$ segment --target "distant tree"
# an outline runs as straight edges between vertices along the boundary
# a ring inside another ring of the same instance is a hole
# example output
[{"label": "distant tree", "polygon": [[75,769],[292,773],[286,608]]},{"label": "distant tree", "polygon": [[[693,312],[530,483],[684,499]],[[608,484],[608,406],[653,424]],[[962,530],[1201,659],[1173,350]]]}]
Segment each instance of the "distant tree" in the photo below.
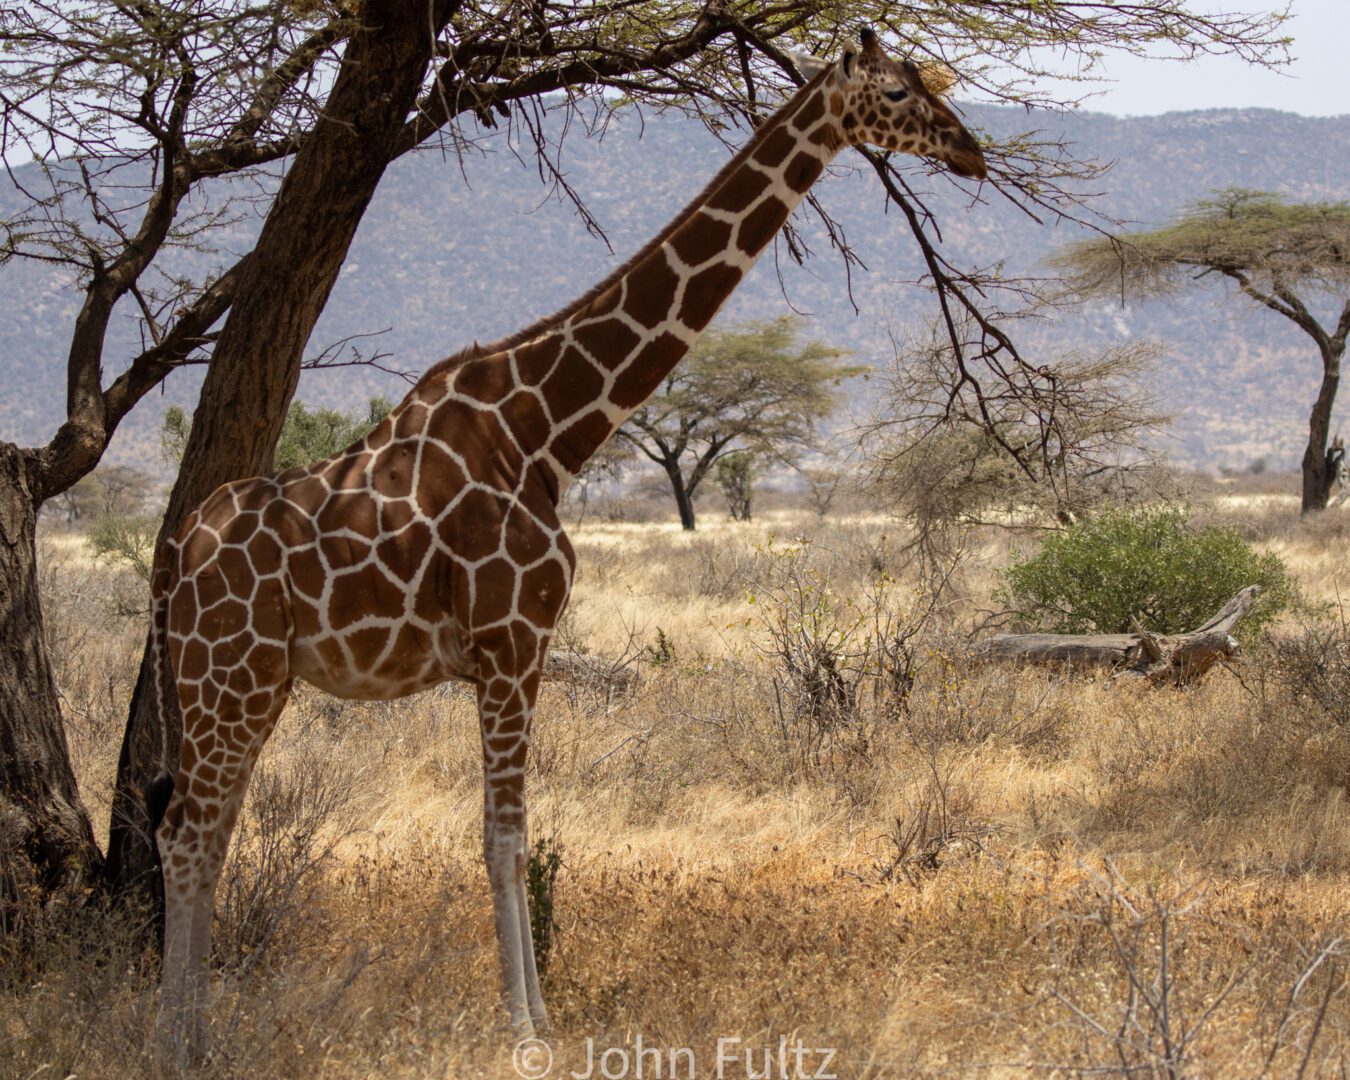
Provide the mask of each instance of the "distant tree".
[{"label": "distant tree", "polygon": [[838,386],[844,379],[864,372],[864,367],[839,365],[843,350],[815,342],[798,345],[798,322],[786,317],[770,322],[750,323],[738,329],[709,332],[699,341],[650,399],[617,433],[617,437],[660,466],[669,479],[683,528],[695,529],[694,497],[700,485],[720,459],[737,452],[749,452],[760,458],[788,463],[815,442],[819,424],[834,411],[839,401]]},{"label": "distant tree", "polygon": [[613,438],[602,445],[598,451],[586,462],[581,473],[566,492],[566,499],[577,508],[576,525],[580,525],[585,519],[596,493],[603,491],[621,480],[626,469],[634,459],[634,451],[624,440]]},{"label": "distant tree", "polygon": [[101,515],[136,513],[150,492],[151,480],[147,475],[132,467],[120,465],[102,465],[94,472],[84,477],[54,499],[52,504],[64,517],[67,524],[90,520]]},{"label": "distant tree", "polygon": [[751,517],[755,472],[753,455],[747,452],[736,452],[722,456],[716,463],[716,481],[727,503],[728,512],[734,521],[749,522]]},{"label": "distant tree", "polygon": [[[303,401],[294,400],[288,409],[274,454],[273,468],[278,471],[306,464],[332,455],[362,438],[392,411],[392,404],[382,396],[369,399],[365,414],[324,408],[310,409]],[[161,447],[166,459],[173,463],[180,461],[191,424],[191,415],[178,406],[170,406],[165,412],[160,431]]]},{"label": "distant tree", "polygon": [[818,518],[823,520],[829,512],[838,493],[845,480],[845,473],[841,468],[822,465],[816,465],[803,468],[799,471],[805,483],[807,499]]},{"label": "distant tree", "polygon": [[[1338,477],[1335,462],[1329,463],[1331,419],[1350,327],[1350,203],[1289,204],[1276,194],[1230,189],[1190,206],[1174,224],[1157,230],[1126,233],[1116,238],[1096,238],[1071,247],[1057,262],[1074,273],[1073,286],[1084,296],[1144,296],[1168,294],[1214,272],[1231,280],[1243,294],[1291,321],[1314,340],[1321,362],[1321,385],[1309,415],[1309,435],[1302,461],[1302,509],[1305,514],[1325,508]],[[1340,310],[1333,323],[1324,324],[1312,311],[1312,301],[1329,297]]]}]

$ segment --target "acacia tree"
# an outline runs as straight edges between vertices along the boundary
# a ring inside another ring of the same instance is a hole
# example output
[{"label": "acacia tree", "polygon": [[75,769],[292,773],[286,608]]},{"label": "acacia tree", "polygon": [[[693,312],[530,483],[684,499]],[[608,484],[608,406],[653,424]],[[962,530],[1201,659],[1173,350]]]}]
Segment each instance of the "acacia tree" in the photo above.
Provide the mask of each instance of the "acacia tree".
[{"label": "acacia tree", "polygon": [[[70,332],[67,421],[45,447],[0,446],[0,855],[46,889],[87,880],[99,857],[66,760],[51,666],[43,643],[34,540],[37,509],[93,469],[121,420],[149,390],[184,363],[209,361],[205,388],[164,524],[169,531],[218,484],[267,468],[298,373],[301,353],[355,227],[388,160],[444,133],[452,151],[506,136],[532,145],[542,178],[571,198],[595,228],[541,127],[541,116],[596,90],[596,124],[610,107],[676,106],[699,112],[718,130],[757,122],[776,83],[795,76],[783,50],[790,44],[833,54],[862,21],[910,46],[917,58],[948,61],[995,99],[1052,105],[1036,88],[1038,58],[1057,50],[1089,58],[1107,47],[1139,52],[1162,40],[1182,56],[1229,51],[1259,65],[1282,62],[1281,16],[1203,15],[1178,0],[1099,6],[988,4],[972,19],[968,5],[861,3],[842,9],[805,0],[765,6],[745,0],[487,4],[465,0],[403,6],[377,2],[266,4],[196,0],[34,0],[0,8],[0,146],[7,166],[32,156],[38,169],[14,174],[19,208],[0,224],[0,262],[29,257],[73,267],[84,302]],[[123,884],[150,864],[140,789],[178,745],[174,716],[163,730],[146,693],[137,693],[120,762],[109,865]],[[255,249],[195,280],[162,270],[162,255],[181,245],[210,246],[213,229],[235,213],[223,196],[193,201],[187,195],[217,180],[284,164],[287,178],[250,185],[268,215]],[[1017,139],[986,151],[995,184],[1033,213],[1076,214],[1075,180],[1095,172],[1058,146]],[[982,274],[962,271],[943,260],[923,205],[909,195],[899,161],[867,155],[921,247],[944,309],[981,312]],[[990,318],[963,365],[982,388],[1019,383],[1034,390],[1035,374]],[[105,332],[114,313],[138,321],[144,345],[131,356],[105,356]],[[801,258],[802,243],[789,231],[786,251]],[[847,256],[847,238],[832,224],[831,235]]]},{"label": "acacia tree", "polygon": [[[1337,478],[1339,456],[1328,435],[1350,329],[1350,203],[1289,204],[1276,194],[1230,189],[1190,206],[1174,223],[1164,228],[1090,240],[1072,247],[1057,260],[1073,273],[1073,287],[1082,295],[1156,296],[1171,293],[1206,275],[1218,273],[1236,285],[1241,294],[1289,320],[1313,340],[1320,358],[1321,383],[1309,414],[1307,443],[1302,460],[1302,513],[1325,509]],[[1319,302],[1329,299],[1337,311],[1326,324],[1314,313]]]},{"label": "acacia tree", "polygon": [[797,344],[798,323],[786,318],[705,334],[644,406],[618,430],[618,438],[662,468],[670,483],[683,529],[695,529],[694,495],[716,464],[734,453],[791,464],[798,452],[814,444],[819,424],[835,410],[839,400],[838,385],[866,369],[837,363],[844,351],[816,342]]},{"label": "acacia tree", "polygon": [[105,465],[82,479],[64,492],[51,504],[68,524],[102,515],[134,512],[145,500],[151,488],[151,478],[133,467],[118,465]]}]

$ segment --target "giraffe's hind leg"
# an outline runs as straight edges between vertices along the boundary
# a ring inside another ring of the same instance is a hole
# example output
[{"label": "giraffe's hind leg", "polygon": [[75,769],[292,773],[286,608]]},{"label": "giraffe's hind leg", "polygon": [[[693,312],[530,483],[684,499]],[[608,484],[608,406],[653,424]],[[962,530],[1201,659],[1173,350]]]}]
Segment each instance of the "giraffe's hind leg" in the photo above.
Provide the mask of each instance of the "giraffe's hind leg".
[{"label": "giraffe's hind leg", "polygon": [[[537,1031],[546,1031],[548,1027],[548,1017],[540,986],[533,944],[533,934],[524,871],[518,876],[518,929],[522,945],[523,974],[525,984],[527,1005],[532,1024]],[[526,865],[528,862],[528,834],[521,839]]]},{"label": "giraffe's hind leg", "polygon": [[[207,685],[201,694],[212,706],[209,712],[200,702],[185,706],[181,761],[173,796],[157,835],[163,870],[166,924],[162,975],[161,1036],[183,1063],[200,1061],[207,1053],[209,963],[215,893],[228,845],[258,755],[288,697],[288,683],[242,695]],[[179,688],[183,697],[191,698],[198,688]]]},{"label": "giraffe's hind leg", "polygon": [[522,1035],[533,1034],[536,1023],[546,1023],[538,984],[524,883],[527,854],[523,798],[514,790],[515,784],[488,781],[489,792],[485,804],[484,853],[492,894],[502,982],[502,1002],[513,1030]]},{"label": "giraffe's hind leg", "polygon": [[502,1001],[514,1031],[527,1035],[547,1026],[547,1015],[538,980],[525,884],[528,851],[524,779],[529,733],[539,680],[537,664],[516,641],[509,664],[498,665],[502,672],[481,682],[478,693],[484,752],[484,855],[491,887],[502,980]]}]

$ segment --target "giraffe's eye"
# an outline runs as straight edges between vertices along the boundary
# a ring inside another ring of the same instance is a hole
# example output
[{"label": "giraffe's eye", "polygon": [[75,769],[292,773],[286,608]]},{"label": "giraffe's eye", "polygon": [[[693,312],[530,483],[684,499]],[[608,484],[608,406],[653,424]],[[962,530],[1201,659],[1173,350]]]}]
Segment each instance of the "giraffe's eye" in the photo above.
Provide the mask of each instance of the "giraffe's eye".
[{"label": "giraffe's eye", "polygon": [[909,91],[902,89],[884,91],[884,97],[893,102],[903,102],[909,95]]}]

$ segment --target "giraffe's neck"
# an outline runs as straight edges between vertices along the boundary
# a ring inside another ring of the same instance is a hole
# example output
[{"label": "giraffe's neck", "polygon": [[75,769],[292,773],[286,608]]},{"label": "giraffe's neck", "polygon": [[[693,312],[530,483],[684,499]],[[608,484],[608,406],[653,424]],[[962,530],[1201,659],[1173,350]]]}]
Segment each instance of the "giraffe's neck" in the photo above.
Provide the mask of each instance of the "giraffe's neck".
[{"label": "giraffe's neck", "polygon": [[[640,406],[685,355],[841,147],[836,118],[831,112],[824,76],[810,82],[765,123],[708,187],[626,266],[528,340],[512,342],[498,354],[470,361],[448,372],[457,386],[482,399],[475,382],[496,383],[490,394],[506,413],[516,400],[531,416],[507,424],[516,431],[541,431],[543,445],[521,448],[552,465],[560,494],[603,442]],[[527,394],[508,392],[503,362],[510,366],[509,384]]]}]

